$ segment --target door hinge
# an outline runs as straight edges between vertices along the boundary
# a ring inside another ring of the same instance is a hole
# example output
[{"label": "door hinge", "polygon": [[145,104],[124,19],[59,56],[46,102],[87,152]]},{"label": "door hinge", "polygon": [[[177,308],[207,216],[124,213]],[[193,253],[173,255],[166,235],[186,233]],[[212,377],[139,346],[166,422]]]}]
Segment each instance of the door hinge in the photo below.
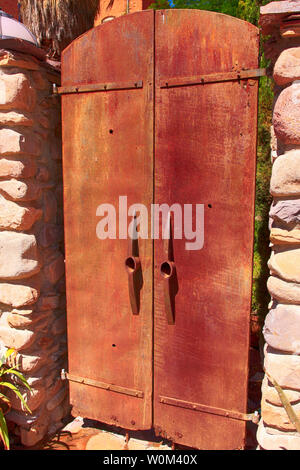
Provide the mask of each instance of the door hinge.
[{"label": "door hinge", "polygon": [[91,379],[85,378],[71,374],[70,374],[63,369],[61,371],[61,379],[86,385],[91,386],[105,390],[123,394],[138,398],[144,398],[144,392],[119,386],[98,381]]},{"label": "door hinge", "polygon": [[234,71],[193,76],[185,77],[174,77],[167,79],[160,80],[159,84],[160,88],[169,88],[189,86],[198,85],[203,85],[211,83],[225,82],[230,81],[237,81],[247,79],[256,79],[266,75],[266,68],[258,68],[260,69],[242,70]]},{"label": "door hinge", "polygon": [[246,421],[251,421],[258,425],[259,419],[259,415],[258,410],[250,414],[242,413],[237,411],[214,407],[202,404],[190,402],[169,397],[164,396],[160,396],[159,402],[167,405],[175,406],[192,410],[221,416],[237,420]]},{"label": "door hinge", "polygon": [[104,83],[86,84],[81,84],[68,86],[56,87],[53,88],[53,93],[61,95],[70,94],[75,94],[95,92],[103,92],[117,90],[126,90],[139,89],[143,88],[143,80],[137,80],[139,81],[121,82]]}]

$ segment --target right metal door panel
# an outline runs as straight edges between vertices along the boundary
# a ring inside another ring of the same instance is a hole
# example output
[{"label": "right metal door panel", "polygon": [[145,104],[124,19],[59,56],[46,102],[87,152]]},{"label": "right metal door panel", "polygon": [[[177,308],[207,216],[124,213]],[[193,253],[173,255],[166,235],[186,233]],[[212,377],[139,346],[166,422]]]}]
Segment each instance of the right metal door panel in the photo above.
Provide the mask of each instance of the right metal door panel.
[{"label": "right metal door panel", "polygon": [[185,246],[186,240],[173,240],[174,258],[178,279],[178,292],[175,298],[175,324],[167,324],[163,282],[159,267],[166,259],[163,240],[156,240],[154,247],[154,425],[157,432],[178,443],[204,449],[232,449],[244,447],[245,422],[217,414],[193,410],[193,404],[243,413],[247,412],[247,392],[250,306],[251,295],[255,171],[258,82],[254,80],[237,81],[173,88],[161,88],[169,79],[232,71],[238,68],[253,69],[258,66],[258,30],[254,26],[231,17],[203,11],[188,10],[180,11],[167,10],[156,12],[155,63],[156,67],[155,152],[155,204],[194,204],[204,204],[204,248],[197,251],[186,251]]}]

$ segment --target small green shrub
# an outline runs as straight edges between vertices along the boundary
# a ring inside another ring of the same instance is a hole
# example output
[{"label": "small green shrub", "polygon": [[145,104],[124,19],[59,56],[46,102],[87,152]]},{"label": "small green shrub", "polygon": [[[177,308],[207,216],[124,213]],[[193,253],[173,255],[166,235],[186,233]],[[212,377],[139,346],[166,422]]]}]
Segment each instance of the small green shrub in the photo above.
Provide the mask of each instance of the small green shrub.
[{"label": "small green shrub", "polygon": [[11,389],[15,394],[21,401],[25,409],[30,413],[32,412],[27,405],[25,400],[20,391],[18,386],[10,382],[11,376],[17,377],[24,386],[29,390],[31,389],[28,383],[22,374],[14,367],[10,367],[8,364],[8,359],[17,353],[14,349],[7,349],[1,341],[0,344],[0,439],[3,443],[5,449],[10,450],[9,435],[7,425],[5,417],[6,412],[10,410],[11,406],[10,400],[5,393],[5,389]]}]

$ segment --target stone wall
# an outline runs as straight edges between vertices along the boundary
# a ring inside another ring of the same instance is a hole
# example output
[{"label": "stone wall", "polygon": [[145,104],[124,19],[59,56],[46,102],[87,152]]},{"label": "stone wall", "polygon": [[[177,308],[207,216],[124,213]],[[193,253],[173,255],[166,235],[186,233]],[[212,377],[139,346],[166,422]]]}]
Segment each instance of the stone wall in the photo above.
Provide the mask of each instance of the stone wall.
[{"label": "stone wall", "polygon": [[13,407],[7,418],[24,445],[32,446],[48,432],[53,432],[62,426],[61,419],[69,412],[66,385],[60,378],[61,369],[66,367],[66,327],[63,240],[62,185],[60,119],[60,102],[58,97],[53,95],[53,82],[59,83],[59,75],[41,56],[40,50],[31,46],[31,54],[0,49],[0,339],[7,346],[17,349],[17,355],[12,361],[24,374],[32,388],[31,392],[21,389],[33,414],[28,414],[23,410],[20,400],[11,395]]},{"label": "stone wall", "polygon": [[270,275],[268,286],[271,297],[270,310],[266,318],[263,332],[266,343],[264,365],[266,373],[262,387],[262,416],[257,435],[260,448],[268,450],[291,449],[300,449],[300,435],[289,418],[274,384],[278,383],[292,406],[295,413],[300,420],[300,20],[289,21],[288,16],[294,13],[300,14],[300,1],[291,1],[273,2],[261,8],[261,18],[262,32],[271,36],[265,47],[266,55],[270,59],[275,83],[275,98],[273,114],[272,145],[272,157],[273,167],[270,188],[273,200],[270,212],[270,237],[272,252],[269,262]]},{"label": "stone wall", "polygon": [[[59,82],[59,75],[34,48],[29,52],[0,49],[0,339],[8,347],[14,347],[18,352],[12,363],[23,372],[32,388],[31,392],[21,389],[33,414],[28,414],[22,407],[20,400],[11,395],[13,407],[7,418],[24,445],[33,446],[48,433],[53,433],[62,426],[62,420],[69,412],[66,382],[61,381],[60,370],[66,368],[66,328],[63,241],[62,183],[60,123],[60,99],[52,94],[52,85]],[[300,13],[300,0],[288,0],[270,3],[261,9],[262,32],[272,36],[266,45],[266,55],[270,58],[275,82],[275,95],[271,150],[273,167],[270,189],[273,199],[270,215],[270,239],[273,252],[269,261],[270,275],[268,287],[272,299],[264,327],[266,375],[262,387],[262,417],[258,430],[257,438],[261,449],[300,449],[300,436],[288,417],[272,380],[277,380],[300,420],[300,137],[300,23],[285,21],[290,14]],[[98,23],[107,15],[119,16],[126,12],[126,0],[123,9],[114,11],[101,10]],[[147,8],[146,2],[130,2],[131,11]]]}]

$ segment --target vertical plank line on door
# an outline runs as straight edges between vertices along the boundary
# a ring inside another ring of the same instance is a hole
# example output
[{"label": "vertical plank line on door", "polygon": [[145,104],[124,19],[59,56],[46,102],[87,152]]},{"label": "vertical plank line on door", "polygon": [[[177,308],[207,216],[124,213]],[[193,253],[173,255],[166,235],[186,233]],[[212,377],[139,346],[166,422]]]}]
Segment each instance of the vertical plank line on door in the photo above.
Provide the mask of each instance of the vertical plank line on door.
[{"label": "vertical plank line on door", "polygon": [[[155,204],[155,160],[156,150],[155,146],[156,138],[156,79],[156,12],[154,9],[153,22],[153,147],[152,151],[153,153],[153,179],[152,183],[153,187],[152,203]],[[155,292],[154,294],[155,284],[155,256],[154,239],[152,236],[152,232],[153,228],[151,219],[151,226],[152,250],[152,426],[154,426],[154,344],[155,346],[154,340],[155,322],[154,308]]]}]

